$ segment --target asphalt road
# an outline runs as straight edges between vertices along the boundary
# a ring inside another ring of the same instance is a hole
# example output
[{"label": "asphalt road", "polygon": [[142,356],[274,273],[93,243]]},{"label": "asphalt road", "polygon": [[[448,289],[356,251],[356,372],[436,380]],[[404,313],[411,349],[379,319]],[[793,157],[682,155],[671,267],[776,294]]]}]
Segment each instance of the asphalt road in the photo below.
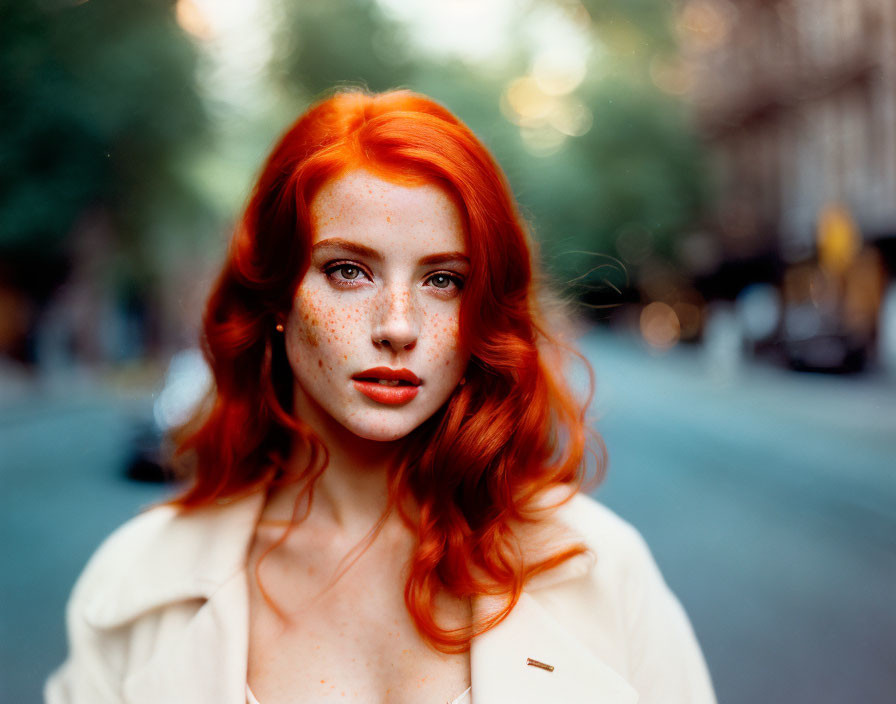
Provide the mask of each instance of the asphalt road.
[{"label": "asphalt road", "polygon": [[[647,539],[669,583],[689,613],[706,655],[719,697],[724,704],[862,702],[870,704],[896,702],[896,388],[878,380],[818,377],[753,366],[718,375],[697,350],[681,349],[658,358],[636,344],[594,332],[581,342],[597,373],[598,391],[593,409],[610,454],[609,474],[595,495],[636,526]],[[63,608],[69,589],[86,558],[110,530],[160,495],[159,487],[136,484],[122,478],[135,420],[146,413],[148,398],[82,386],[16,399],[0,396],[0,526],[6,568],[0,574],[0,701],[39,702],[41,682],[65,654]]]},{"label": "asphalt road", "polygon": [[642,530],[667,579],[689,613],[705,652],[720,702],[726,704],[896,702],[896,385],[879,379],[854,379],[801,374],[753,365],[719,375],[699,350],[683,348],[659,358],[630,343],[595,333],[583,339],[583,348],[595,367],[598,383],[595,411],[610,454],[609,472],[597,496]]}]

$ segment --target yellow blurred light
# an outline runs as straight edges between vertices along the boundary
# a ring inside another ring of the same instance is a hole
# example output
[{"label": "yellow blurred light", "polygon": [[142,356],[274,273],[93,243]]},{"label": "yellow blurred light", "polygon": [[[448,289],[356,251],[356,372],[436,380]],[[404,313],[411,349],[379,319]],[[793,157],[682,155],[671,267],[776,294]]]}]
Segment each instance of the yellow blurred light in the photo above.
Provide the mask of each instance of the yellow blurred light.
[{"label": "yellow blurred light", "polygon": [[532,68],[532,76],[542,92],[548,95],[557,96],[569,94],[579,86],[585,77],[586,69],[584,56],[578,53],[563,52],[556,48],[540,52],[535,58]]},{"label": "yellow blurred light", "polygon": [[562,134],[572,137],[578,137],[588,133],[593,123],[593,115],[586,105],[574,97],[568,97],[556,103],[548,118],[551,125]]},{"label": "yellow blurred light", "polygon": [[189,34],[201,40],[207,40],[211,39],[213,34],[211,26],[203,12],[197,5],[194,0],[177,0],[175,11],[176,21],[183,30]]},{"label": "yellow blurred light", "polygon": [[532,154],[539,157],[545,157],[550,156],[558,152],[562,147],[566,139],[566,135],[557,131],[550,126],[532,127],[526,127],[524,126],[520,128],[520,134],[525,148]]},{"label": "yellow blurred light", "polygon": [[861,237],[857,227],[851,215],[846,207],[840,204],[828,204],[821,212],[818,223],[817,238],[819,260],[822,267],[829,272],[838,273],[844,272],[855,258],[860,246]]},{"label": "yellow blurred light", "polygon": [[507,105],[510,109],[513,121],[517,124],[523,125],[544,122],[552,108],[553,99],[542,91],[535,79],[530,76],[525,76],[513,80],[508,86],[504,95]]},{"label": "yellow blurred light", "polygon": [[641,313],[639,321],[642,336],[649,345],[657,349],[668,349],[678,343],[681,335],[681,325],[674,309],[665,303],[656,301],[645,306]]}]

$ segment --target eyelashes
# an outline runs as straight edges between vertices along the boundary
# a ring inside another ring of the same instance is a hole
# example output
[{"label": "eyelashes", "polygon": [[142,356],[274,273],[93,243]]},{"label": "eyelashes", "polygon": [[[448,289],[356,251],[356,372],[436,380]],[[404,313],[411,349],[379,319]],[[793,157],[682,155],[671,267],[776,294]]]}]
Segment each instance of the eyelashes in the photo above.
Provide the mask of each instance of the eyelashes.
[{"label": "eyelashes", "polygon": [[[365,281],[373,281],[372,274],[359,264],[349,261],[330,261],[322,267],[322,271],[333,284],[340,287],[351,288],[359,286]],[[465,278],[451,271],[436,271],[427,275],[424,281],[442,294],[458,292],[463,289]]]},{"label": "eyelashes", "polygon": [[455,274],[448,272],[435,272],[429,276],[426,280],[432,282],[433,287],[443,290],[447,290],[450,286],[454,286],[457,290],[462,290],[464,281],[463,278]]},{"label": "eyelashes", "polygon": [[[367,280],[371,280],[369,275],[358,266],[350,263],[330,263],[325,266],[323,270],[330,280],[339,281],[355,281],[362,277]],[[342,272],[342,276],[338,277],[334,276],[338,272]]]}]

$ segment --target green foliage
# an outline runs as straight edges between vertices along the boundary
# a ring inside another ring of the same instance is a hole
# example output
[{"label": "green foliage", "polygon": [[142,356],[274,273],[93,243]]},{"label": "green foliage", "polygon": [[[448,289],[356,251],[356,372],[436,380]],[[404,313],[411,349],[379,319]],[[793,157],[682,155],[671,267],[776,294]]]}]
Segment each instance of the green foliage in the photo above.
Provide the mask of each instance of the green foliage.
[{"label": "green foliage", "polygon": [[[672,257],[675,237],[697,217],[706,198],[700,151],[679,102],[659,92],[650,79],[650,61],[674,53],[675,44],[669,21],[672,5],[665,0],[584,0],[594,49],[588,75],[573,95],[593,113],[593,127],[581,137],[569,137],[557,152],[537,157],[526,147],[518,128],[501,113],[501,98],[511,81],[529,72],[531,57],[521,20],[511,24],[512,54],[485,67],[434,56],[414,43],[409,28],[384,14],[377,0],[282,0],[275,38],[276,48],[271,75],[279,91],[270,114],[229,111],[231,127],[218,133],[226,143],[212,153],[206,140],[207,118],[195,86],[197,59],[194,45],[175,24],[171,0],[23,0],[0,0],[0,252],[27,252],[31,260],[63,256],[73,227],[84,214],[98,209],[111,217],[131,277],[149,276],[210,221],[216,185],[222,188],[224,167],[250,172],[279,125],[285,103],[293,113],[335,86],[361,84],[378,91],[402,85],[429,94],[453,110],[477,132],[503,166],[553,272],[564,281],[581,275],[592,263],[580,251],[616,256],[619,237],[632,230],[647,233],[654,253]],[[573,0],[531,0],[532,7],[557,6],[577,11]]]},{"label": "green foliage", "polygon": [[[647,241],[653,256],[673,258],[675,238],[698,217],[707,196],[700,147],[679,101],[660,92],[650,80],[650,61],[675,53],[675,40],[671,30],[672,5],[665,0],[586,0],[595,52],[585,82],[576,89],[575,96],[590,109],[594,119],[591,129],[583,136],[569,138],[558,152],[540,157],[527,150],[517,127],[501,114],[500,99],[509,82],[528,71],[529,60],[520,31],[514,54],[501,66],[470,66],[458,60],[444,60],[417,50],[411,62],[407,57],[412,44],[404,29],[383,16],[373,0],[336,0],[325,3],[285,3],[279,82],[287,91],[313,97],[340,83],[363,84],[375,90],[404,85],[440,100],[469,124],[489,146],[503,166],[521,204],[524,216],[531,222],[549,268],[562,282],[583,276],[586,283],[607,277],[606,263],[621,255],[616,244],[628,233],[638,231]],[[551,4],[569,8],[567,0],[533,0],[533,6]],[[627,270],[612,285],[626,285]]]},{"label": "green foliage", "polygon": [[195,87],[195,48],[175,24],[172,3],[165,0],[94,0],[79,3],[43,0],[3,0],[0,16],[0,73],[3,77],[0,101],[0,249],[11,256],[65,257],[67,240],[79,219],[89,211],[102,210],[110,216],[134,270],[141,268],[136,252],[147,245],[151,224],[160,209],[192,219],[203,209],[178,175],[183,154],[201,140],[207,120]]},{"label": "green foliage", "polygon": [[282,5],[283,19],[278,39],[278,50],[274,65],[281,78],[294,94],[317,96],[338,85],[363,85],[376,92],[404,85],[411,75],[411,64],[404,51],[402,27],[384,17],[374,0],[328,0],[324,2],[287,2]]},{"label": "green foliage", "polygon": [[543,170],[523,172],[527,182],[524,199],[531,207],[554,269],[562,276],[573,277],[582,274],[582,259],[568,256],[571,252],[589,251],[617,255],[616,238],[635,227],[648,233],[656,250],[667,257],[672,255],[675,236],[693,222],[703,205],[705,190],[699,145],[690,133],[683,109],[671,99],[627,85],[601,84],[588,94],[588,103],[594,114],[594,125],[586,134],[569,143],[561,153],[543,160]]}]

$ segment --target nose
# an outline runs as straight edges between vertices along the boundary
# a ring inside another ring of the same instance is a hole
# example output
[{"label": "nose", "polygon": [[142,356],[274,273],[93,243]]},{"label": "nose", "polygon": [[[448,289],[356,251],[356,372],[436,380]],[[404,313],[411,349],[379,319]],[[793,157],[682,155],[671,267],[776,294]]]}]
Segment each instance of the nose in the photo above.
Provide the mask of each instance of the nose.
[{"label": "nose", "polygon": [[387,288],[382,291],[377,302],[376,311],[372,328],[372,338],[375,346],[388,348],[395,352],[414,349],[419,333],[419,317],[417,307],[411,292],[403,288],[399,289]]}]

